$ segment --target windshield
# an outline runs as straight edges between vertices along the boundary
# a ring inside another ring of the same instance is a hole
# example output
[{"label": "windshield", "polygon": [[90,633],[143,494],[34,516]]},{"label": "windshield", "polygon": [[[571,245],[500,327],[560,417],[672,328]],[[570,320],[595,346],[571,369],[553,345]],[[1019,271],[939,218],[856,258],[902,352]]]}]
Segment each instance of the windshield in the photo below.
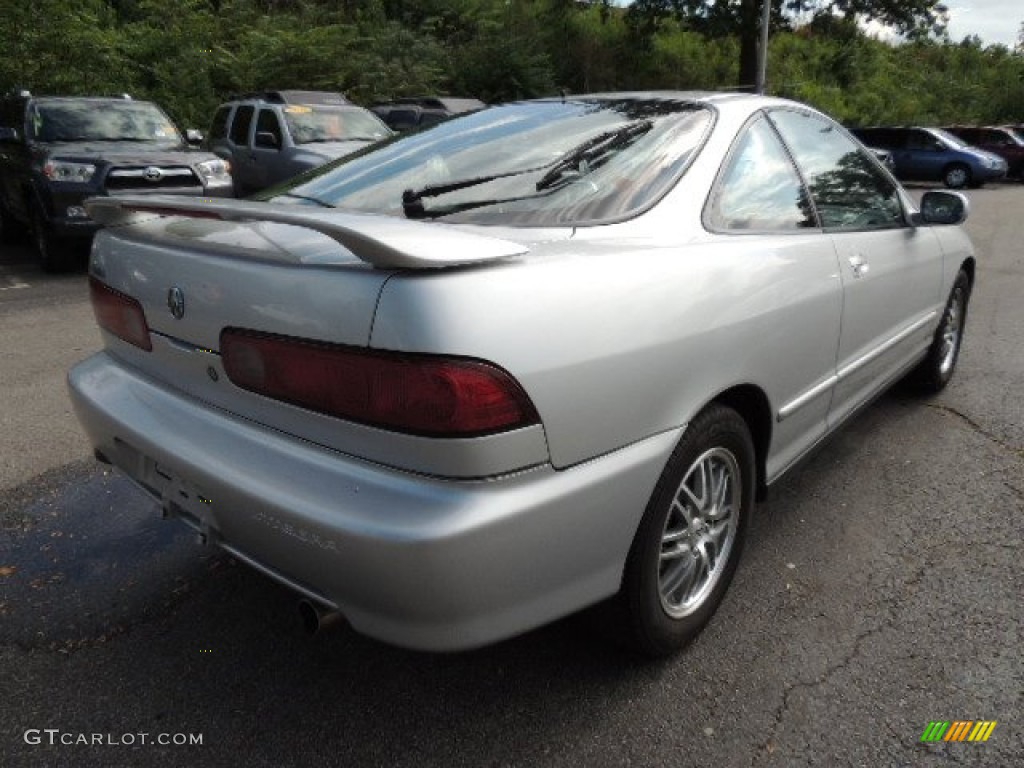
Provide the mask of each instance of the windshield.
[{"label": "windshield", "polygon": [[392,134],[385,124],[369,111],[359,108],[343,108],[320,106],[293,105],[283,108],[284,116],[295,144],[321,142],[355,140],[380,140]]},{"label": "windshield", "polygon": [[153,141],[182,144],[181,136],[169,118],[154,104],[142,102],[118,101],[67,100],[63,101],[40,101],[35,104],[31,116],[32,137],[43,142],[114,141]]},{"label": "windshield", "polygon": [[428,130],[405,136],[350,156],[264,195],[264,200],[280,196],[280,202],[327,205],[354,211],[455,222],[525,226],[566,225],[609,221],[638,213],[664,195],[688,165],[706,134],[712,118],[709,108],[680,100],[627,98],[528,102],[499,106],[451,119]]}]

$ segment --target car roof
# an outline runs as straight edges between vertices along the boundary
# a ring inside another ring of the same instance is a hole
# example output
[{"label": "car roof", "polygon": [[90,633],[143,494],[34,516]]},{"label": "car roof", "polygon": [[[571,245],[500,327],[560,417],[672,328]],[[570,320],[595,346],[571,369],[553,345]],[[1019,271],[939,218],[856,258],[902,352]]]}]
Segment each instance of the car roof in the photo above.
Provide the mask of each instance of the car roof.
[{"label": "car roof", "polygon": [[387,108],[400,107],[404,108],[415,107],[426,109],[444,110],[454,113],[458,113],[477,110],[487,106],[485,102],[475,98],[465,97],[433,96],[417,96],[413,97],[401,97],[376,103],[373,107]]},{"label": "car roof", "polygon": [[112,103],[125,104],[150,104],[155,106],[155,102],[147,100],[139,100],[129,97],[107,96],[31,96],[31,100],[37,102],[81,102],[104,103],[108,104]]},{"label": "car roof", "polygon": [[266,91],[248,92],[234,97],[229,101],[243,101],[256,100],[276,104],[315,105],[332,105],[337,106],[353,104],[341,92],[335,92],[300,90],[270,90]]}]

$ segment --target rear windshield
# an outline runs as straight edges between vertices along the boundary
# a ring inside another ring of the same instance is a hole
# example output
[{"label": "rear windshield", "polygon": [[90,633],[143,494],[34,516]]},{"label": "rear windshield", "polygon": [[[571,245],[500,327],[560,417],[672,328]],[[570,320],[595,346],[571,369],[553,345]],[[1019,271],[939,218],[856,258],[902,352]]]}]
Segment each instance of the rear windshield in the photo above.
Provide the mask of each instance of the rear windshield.
[{"label": "rear windshield", "polygon": [[465,116],[455,117],[428,130],[404,136],[350,156],[292,184],[270,190],[263,199],[302,204],[314,204],[415,219],[436,219],[452,222],[532,226],[596,223],[623,218],[643,210],[664,195],[681,175],[701,145],[712,121],[712,113],[704,105],[661,99],[622,99],[527,102],[493,107]]},{"label": "rear windshield", "polygon": [[290,105],[283,108],[283,113],[293,140],[297,144],[352,140],[381,140],[392,133],[375,115],[361,108],[346,109],[323,106]]},{"label": "rear windshield", "polygon": [[180,144],[182,140],[178,131],[169,118],[154,104],[144,102],[120,101],[61,100],[35,102],[30,114],[30,129],[34,139],[45,142],[112,141],[142,141]]}]

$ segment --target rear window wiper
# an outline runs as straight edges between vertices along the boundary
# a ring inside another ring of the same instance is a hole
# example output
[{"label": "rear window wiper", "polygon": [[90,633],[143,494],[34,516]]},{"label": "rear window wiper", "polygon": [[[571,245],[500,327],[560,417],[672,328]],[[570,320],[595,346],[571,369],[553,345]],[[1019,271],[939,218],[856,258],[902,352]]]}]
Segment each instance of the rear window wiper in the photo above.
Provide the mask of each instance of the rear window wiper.
[{"label": "rear window wiper", "polygon": [[652,129],[653,123],[649,120],[641,120],[611,131],[601,133],[573,149],[554,162],[508,172],[464,179],[443,184],[429,185],[417,190],[404,190],[402,197],[402,206],[406,217],[412,219],[433,218],[477,207],[529,199],[538,195],[531,195],[471,202],[441,209],[436,212],[426,211],[422,203],[423,198],[435,197],[498,180],[547,170],[535,186],[537,192],[547,191],[566,178],[566,171],[575,166],[577,170],[582,163],[592,168],[602,164],[610,153],[627,146]]},{"label": "rear window wiper", "polygon": [[402,195],[402,202],[403,210],[408,218],[426,218],[427,216],[421,201],[425,198],[435,197],[505,178],[509,178],[543,170],[548,165],[543,165],[508,172],[483,176],[460,180],[443,184],[429,185],[418,190],[406,189]]},{"label": "rear window wiper", "polygon": [[612,131],[602,133],[588,140],[569,152],[556,162],[535,184],[538,191],[549,189],[567,178],[567,172],[574,171],[577,176],[582,175],[605,162],[613,151],[619,150],[629,145],[652,129],[654,123],[645,119]]}]

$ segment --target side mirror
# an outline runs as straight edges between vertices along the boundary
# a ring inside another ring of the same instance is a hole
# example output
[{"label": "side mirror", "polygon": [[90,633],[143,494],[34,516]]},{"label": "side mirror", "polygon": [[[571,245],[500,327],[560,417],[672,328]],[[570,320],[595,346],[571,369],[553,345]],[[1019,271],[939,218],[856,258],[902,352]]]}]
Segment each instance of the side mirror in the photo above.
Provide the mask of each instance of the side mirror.
[{"label": "side mirror", "polygon": [[954,225],[963,223],[966,219],[969,211],[969,201],[962,193],[946,191],[931,190],[923,194],[920,205],[920,212],[915,223],[939,225]]},{"label": "side mirror", "polygon": [[280,144],[279,139],[272,132],[266,131],[260,131],[255,134],[254,143],[256,147],[275,149],[280,149]]},{"label": "side mirror", "polygon": [[186,130],[186,142],[192,146],[198,146],[203,142],[204,138],[202,131],[194,128],[190,128]]},{"label": "side mirror", "polygon": [[13,142],[18,142],[20,139],[17,129],[9,127],[0,127],[0,142],[12,143]]}]

